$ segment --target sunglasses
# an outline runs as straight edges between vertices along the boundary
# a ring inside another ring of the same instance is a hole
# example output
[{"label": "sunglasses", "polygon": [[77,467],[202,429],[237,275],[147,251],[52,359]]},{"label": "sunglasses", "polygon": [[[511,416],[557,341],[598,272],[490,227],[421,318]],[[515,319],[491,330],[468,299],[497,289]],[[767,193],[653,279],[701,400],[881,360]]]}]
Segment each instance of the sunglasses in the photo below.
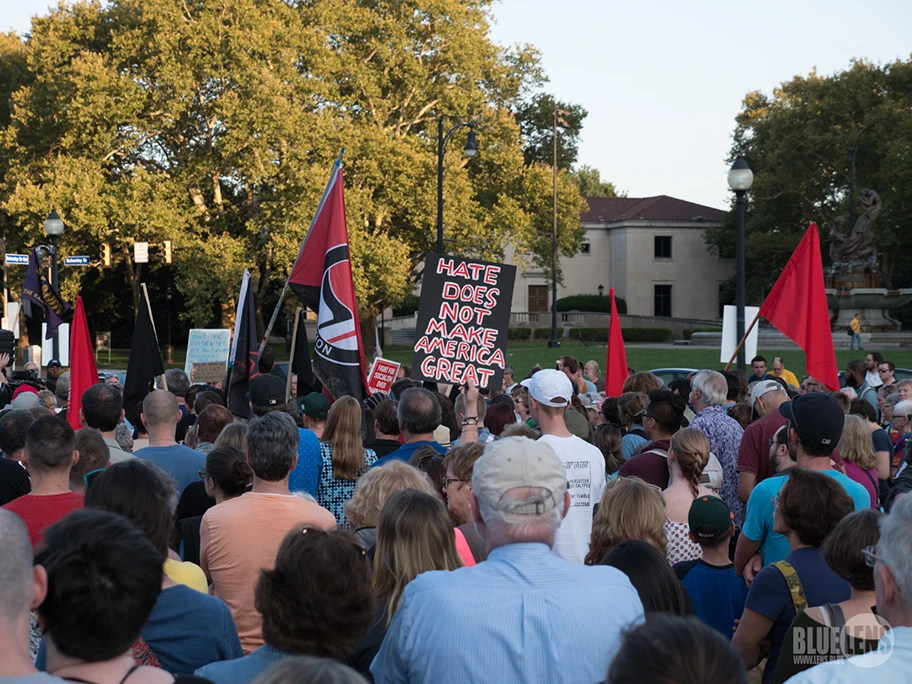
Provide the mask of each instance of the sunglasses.
[{"label": "sunglasses", "polygon": [[862,549],[861,551],[864,557],[866,565],[873,568],[877,560],[883,561],[882,557],[876,554],[876,545],[871,545]]},{"label": "sunglasses", "polygon": [[94,470],[90,471],[83,476],[84,484],[88,488],[91,482],[101,473],[105,472],[106,468],[99,468]]},{"label": "sunglasses", "polygon": [[879,368],[878,371],[880,373],[886,373],[890,372],[890,369],[888,368]]}]

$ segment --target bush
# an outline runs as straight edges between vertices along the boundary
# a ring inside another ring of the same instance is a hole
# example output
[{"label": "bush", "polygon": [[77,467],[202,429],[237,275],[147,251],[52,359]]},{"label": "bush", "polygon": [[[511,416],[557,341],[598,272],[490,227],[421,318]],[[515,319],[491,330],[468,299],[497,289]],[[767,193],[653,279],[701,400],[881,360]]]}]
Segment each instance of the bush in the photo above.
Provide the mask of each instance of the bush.
[{"label": "bush", "polygon": [[415,295],[407,295],[399,305],[393,309],[393,316],[397,317],[414,315],[419,310],[419,297]]},{"label": "bush", "polygon": [[687,340],[691,340],[693,333],[702,332],[722,332],[721,328],[685,328],[683,331],[683,339]]},{"label": "bush", "polygon": [[623,338],[625,342],[643,342],[666,343],[671,342],[673,338],[672,331],[667,328],[623,328]]},{"label": "bush", "polygon": [[608,328],[571,328],[569,334],[570,339],[585,342],[589,342],[606,343],[608,335]]},{"label": "bush", "polygon": [[[545,327],[543,328],[536,328],[534,331],[534,335],[533,339],[538,340],[551,340],[551,327]],[[563,333],[563,328],[558,326],[557,331],[557,338],[561,340]]]},{"label": "bush", "polygon": [[510,327],[508,330],[507,340],[526,341],[530,339],[532,334],[531,328],[525,327],[520,327],[516,328]]},{"label": "bush", "polygon": [[[610,297],[606,295],[595,295],[575,295],[562,298],[557,300],[557,311],[564,312],[574,310],[590,312],[597,312],[610,313]],[[625,300],[616,296],[615,299],[619,314],[627,314],[627,306]]]}]

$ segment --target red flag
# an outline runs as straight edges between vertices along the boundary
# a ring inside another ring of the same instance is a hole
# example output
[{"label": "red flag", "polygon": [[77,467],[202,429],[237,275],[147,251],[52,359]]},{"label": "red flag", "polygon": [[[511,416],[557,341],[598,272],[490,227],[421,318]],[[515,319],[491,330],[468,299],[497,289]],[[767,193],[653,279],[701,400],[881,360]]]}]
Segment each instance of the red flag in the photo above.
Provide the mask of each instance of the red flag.
[{"label": "red flag", "polygon": [[608,342],[605,390],[608,397],[616,397],[623,393],[623,384],[628,376],[628,371],[625,348],[615,300],[615,290],[610,287],[609,292],[611,307]]},{"label": "red flag", "polygon": [[817,223],[812,222],[759,311],[773,326],[797,344],[806,353],[806,369],[807,373],[834,391],[839,389],[838,373],[830,323],[821,256]]},{"label": "red flag", "polygon": [[77,297],[74,317],[71,325],[69,355],[69,364],[70,380],[67,415],[67,421],[75,431],[83,427],[80,421],[81,401],[83,393],[90,387],[99,382],[98,374],[83,305],[81,297]]},{"label": "red flag", "polygon": [[366,379],[366,365],[352,274],[342,181],[341,163],[337,160],[322,199],[289,278],[289,284],[303,303],[318,314],[317,332],[314,342],[315,357],[314,368],[326,391],[334,397],[349,396],[361,400]]}]

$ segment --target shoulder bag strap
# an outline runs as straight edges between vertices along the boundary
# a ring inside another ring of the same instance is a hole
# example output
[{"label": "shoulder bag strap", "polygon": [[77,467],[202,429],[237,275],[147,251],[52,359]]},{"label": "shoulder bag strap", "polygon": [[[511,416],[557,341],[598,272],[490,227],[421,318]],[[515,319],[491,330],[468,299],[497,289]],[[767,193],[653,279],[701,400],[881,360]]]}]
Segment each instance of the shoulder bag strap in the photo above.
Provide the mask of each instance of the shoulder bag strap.
[{"label": "shoulder bag strap", "polygon": [[797,572],[791,564],[784,560],[773,563],[773,566],[778,569],[785,579],[791,595],[796,614],[809,606],[799,578]]}]

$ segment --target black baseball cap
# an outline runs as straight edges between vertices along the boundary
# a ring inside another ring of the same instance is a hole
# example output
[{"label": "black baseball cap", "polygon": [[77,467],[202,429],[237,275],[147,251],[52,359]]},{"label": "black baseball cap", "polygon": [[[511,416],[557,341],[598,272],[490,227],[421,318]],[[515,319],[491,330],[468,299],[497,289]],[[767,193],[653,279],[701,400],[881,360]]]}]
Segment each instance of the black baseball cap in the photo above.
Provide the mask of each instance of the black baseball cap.
[{"label": "black baseball cap", "polygon": [[249,399],[254,406],[266,407],[279,405],[285,403],[285,384],[279,377],[270,375],[261,375],[250,381]]},{"label": "black baseball cap", "polygon": [[837,400],[827,394],[816,392],[795,396],[791,401],[782,404],[779,408],[779,413],[790,421],[791,425],[802,439],[817,445],[835,448],[842,435],[846,416]]},{"label": "black baseball cap", "polygon": [[62,365],[60,361],[56,359],[51,359],[47,364],[46,368],[57,367],[62,367]]}]

